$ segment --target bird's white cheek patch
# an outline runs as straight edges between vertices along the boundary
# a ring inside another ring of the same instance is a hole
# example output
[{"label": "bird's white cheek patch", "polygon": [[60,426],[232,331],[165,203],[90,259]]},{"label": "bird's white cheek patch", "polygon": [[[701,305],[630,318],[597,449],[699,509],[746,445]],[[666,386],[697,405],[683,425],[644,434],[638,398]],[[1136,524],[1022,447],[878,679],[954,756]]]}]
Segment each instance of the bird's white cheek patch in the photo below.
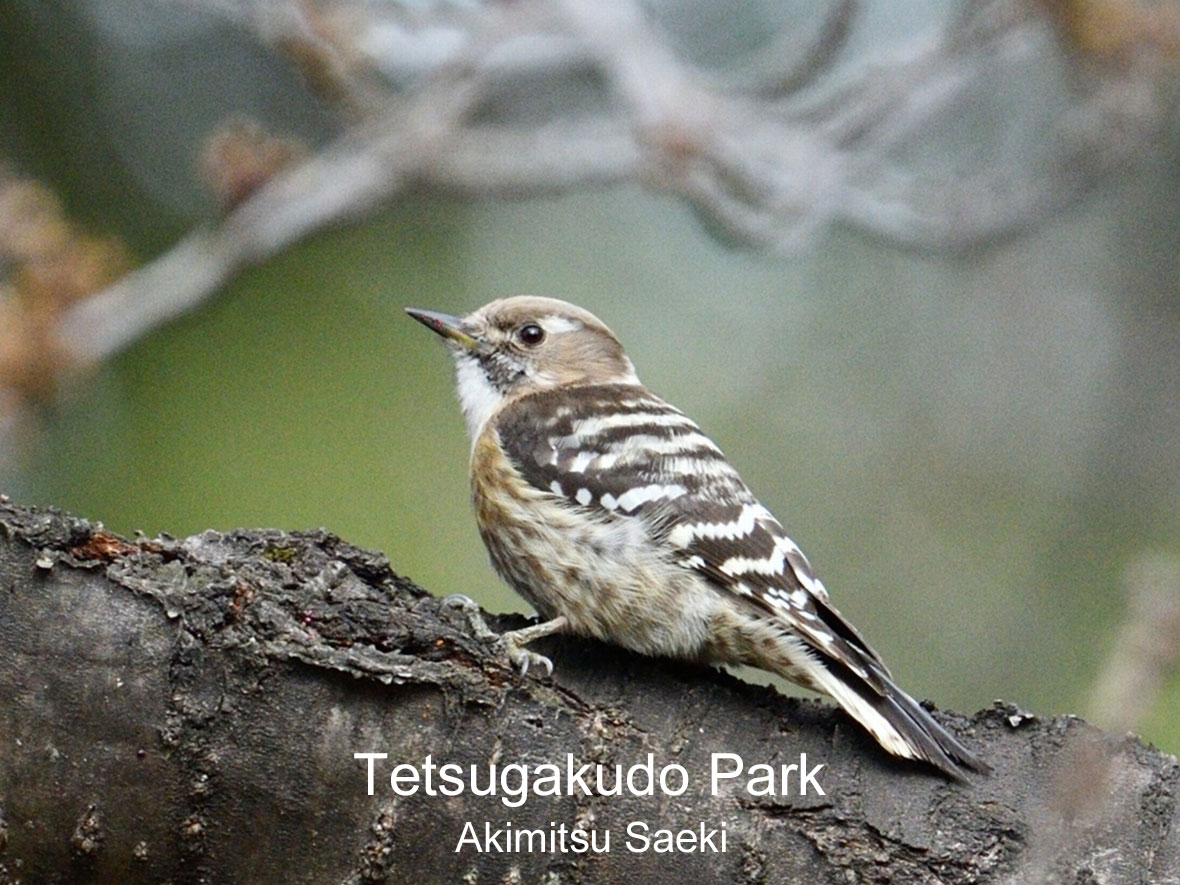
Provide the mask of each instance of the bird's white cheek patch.
[{"label": "bird's white cheek patch", "polygon": [[461,355],[456,358],[456,381],[458,395],[470,438],[474,441],[501,401],[503,395],[492,386],[478,360],[468,355]]}]

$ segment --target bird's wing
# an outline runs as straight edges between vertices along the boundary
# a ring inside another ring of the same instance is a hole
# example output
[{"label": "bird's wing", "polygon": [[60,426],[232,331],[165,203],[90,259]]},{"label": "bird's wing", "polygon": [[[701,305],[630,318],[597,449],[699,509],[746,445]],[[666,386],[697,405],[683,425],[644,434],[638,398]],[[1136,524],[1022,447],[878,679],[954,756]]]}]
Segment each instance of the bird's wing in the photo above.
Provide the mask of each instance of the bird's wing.
[{"label": "bird's wing", "polygon": [[889,672],[877,654],[828,601],[828,594],[803,554],[770,513],[756,499],[715,444],[684,414],[638,385],[602,385],[531,394],[521,408],[509,408],[499,426],[502,447],[522,476],[533,486],[608,518],[640,519],[656,542],[667,547],[680,564],[698,572],[721,590],[732,592],[761,614],[776,618],[825,658],[850,668],[875,690],[883,693]]},{"label": "bird's wing", "polygon": [[758,615],[770,619],[805,645],[792,677],[829,694],[893,754],[927,760],[954,779],[964,779],[963,767],[986,773],[989,769],[895,683],[879,657],[830,603],[827,593],[802,553],[770,513],[756,499],[718,449],[688,417],[638,385],[607,385],[571,388],[532,394],[507,407],[498,425],[501,445],[515,468],[535,488],[604,520],[633,519],[680,565],[701,574],[719,593],[730,593]]}]

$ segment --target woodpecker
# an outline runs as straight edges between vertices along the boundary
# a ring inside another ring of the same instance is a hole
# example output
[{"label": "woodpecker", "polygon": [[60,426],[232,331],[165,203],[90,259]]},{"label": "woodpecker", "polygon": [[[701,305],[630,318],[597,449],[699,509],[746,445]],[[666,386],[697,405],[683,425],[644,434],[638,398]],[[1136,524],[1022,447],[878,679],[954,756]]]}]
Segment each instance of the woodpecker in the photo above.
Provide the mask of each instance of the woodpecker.
[{"label": "woodpecker", "polygon": [[964,770],[991,770],[895,683],[885,663],[835,607],[802,551],[752,493],[716,445],[686,415],[642,386],[617,337],[595,316],[572,304],[549,298],[520,296],[496,300],[463,317],[416,309],[406,312],[445,339],[455,359],[458,396],[471,440],[470,480],[479,531],[497,573],[537,610],[542,622],[501,636],[506,654],[523,671],[531,665],[553,672],[550,660],[523,647],[539,637],[560,632],[592,637],[644,654],[721,665],[751,665],[832,697],[892,755],[928,762],[953,779],[965,780]]}]

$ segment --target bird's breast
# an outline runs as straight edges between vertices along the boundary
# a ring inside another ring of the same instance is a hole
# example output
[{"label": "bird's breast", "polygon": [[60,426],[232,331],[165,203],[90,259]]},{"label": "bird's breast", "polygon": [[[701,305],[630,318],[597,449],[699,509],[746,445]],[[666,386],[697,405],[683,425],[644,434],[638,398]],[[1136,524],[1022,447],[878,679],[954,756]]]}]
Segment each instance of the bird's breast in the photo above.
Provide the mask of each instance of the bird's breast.
[{"label": "bird's breast", "polygon": [[664,547],[654,544],[640,520],[603,511],[592,512],[527,482],[503,453],[493,425],[488,427],[473,446],[471,466],[472,496],[479,530],[495,570],[544,617],[567,616],[571,632],[610,641],[641,653],[700,658],[719,599],[715,590],[691,571],[674,562]]}]

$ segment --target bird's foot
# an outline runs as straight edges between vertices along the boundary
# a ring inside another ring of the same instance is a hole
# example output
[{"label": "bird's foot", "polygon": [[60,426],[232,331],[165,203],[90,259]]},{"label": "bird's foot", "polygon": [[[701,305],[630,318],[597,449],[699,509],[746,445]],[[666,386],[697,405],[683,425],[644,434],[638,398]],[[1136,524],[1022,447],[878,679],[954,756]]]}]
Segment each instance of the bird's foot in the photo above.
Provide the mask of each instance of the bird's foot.
[{"label": "bird's foot", "polygon": [[553,673],[553,665],[549,658],[522,647],[535,640],[564,630],[569,625],[566,616],[558,616],[552,619],[500,635],[500,643],[509,660],[520,672],[523,677],[531,666],[543,668],[547,677]]},{"label": "bird's foot", "polygon": [[523,647],[530,642],[563,630],[569,622],[562,616],[517,630],[498,634],[488,627],[480,607],[474,600],[462,594],[454,594],[441,599],[440,610],[457,610],[465,617],[473,635],[482,640],[496,643],[513,668],[518,670],[522,677],[532,668],[542,669],[547,677],[554,671],[550,658]]},{"label": "bird's foot", "polygon": [[481,607],[471,598],[463,594],[452,594],[443,598],[440,602],[440,614],[449,614],[455,610],[465,617],[468,627],[476,638],[487,641],[499,640],[499,635],[489,628],[483,616]]}]

